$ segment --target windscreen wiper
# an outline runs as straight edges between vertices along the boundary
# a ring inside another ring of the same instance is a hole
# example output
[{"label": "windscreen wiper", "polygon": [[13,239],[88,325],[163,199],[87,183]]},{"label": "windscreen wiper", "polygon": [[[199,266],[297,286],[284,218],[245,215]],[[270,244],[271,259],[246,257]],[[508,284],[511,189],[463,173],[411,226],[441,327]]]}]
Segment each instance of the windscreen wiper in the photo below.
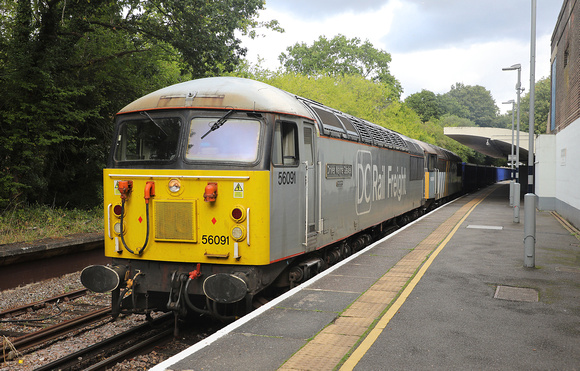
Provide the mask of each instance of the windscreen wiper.
[{"label": "windscreen wiper", "polygon": [[167,137],[169,136],[161,126],[145,111],[141,111],[143,112],[139,112],[143,115],[146,115],[151,121],[152,122],[160,129],[163,134]]},{"label": "windscreen wiper", "polygon": [[210,133],[218,129],[226,122],[228,117],[235,111],[232,109],[226,113],[212,125],[209,131],[204,134],[201,138],[202,139],[203,139]]}]

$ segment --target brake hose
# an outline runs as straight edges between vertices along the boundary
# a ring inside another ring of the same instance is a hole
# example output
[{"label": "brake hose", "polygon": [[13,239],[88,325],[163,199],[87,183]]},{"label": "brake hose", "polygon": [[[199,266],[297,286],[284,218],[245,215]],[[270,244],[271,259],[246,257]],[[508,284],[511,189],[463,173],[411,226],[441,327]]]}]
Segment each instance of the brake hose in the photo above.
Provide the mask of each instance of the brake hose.
[{"label": "brake hose", "polygon": [[125,199],[122,199],[122,208],[120,220],[121,226],[121,232],[120,230],[122,244],[127,251],[133,254],[139,255],[143,252],[146,247],[148,243],[150,229],[149,210],[149,203],[146,203],[146,227],[147,225],[146,238],[144,244],[140,250],[136,253],[128,247],[124,239],[123,224],[123,222]]},{"label": "brake hose", "polygon": [[144,250],[148,244],[150,229],[149,206],[149,201],[151,197],[155,195],[155,183],[152,181],[147,181],[144,192],[145,193],[146,215],[146,224],[147,228],[146,233],[146,238],[144,244],[141,248],[137,253],[130,249],[127,245],[124,239],[123,222],[125,210],[125,203],[126,199],[131,191],[132,185],[122,191],[121,190],[122,207],[120,219],[120,228],[121,240],[124,247],[127,251],[131,253],[136,255],[140,255]]}]

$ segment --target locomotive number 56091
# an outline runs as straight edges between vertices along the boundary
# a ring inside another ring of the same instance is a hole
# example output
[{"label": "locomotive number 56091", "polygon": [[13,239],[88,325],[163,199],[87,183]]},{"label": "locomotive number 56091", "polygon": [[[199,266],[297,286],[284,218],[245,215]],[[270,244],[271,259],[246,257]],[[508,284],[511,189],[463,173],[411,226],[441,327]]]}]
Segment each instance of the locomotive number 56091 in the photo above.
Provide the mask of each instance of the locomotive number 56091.
[{"label": "locomotive number 56091", "polygon": [[286,172],[282,172],[278,173],[278,184],[281,185],[288,185],[295,184],[296,182],[296,171],[292,171]]},{"label": "locomotive number 56091", "polygon": [[210,244],[225,245],[229,244],[229,236],[223,236],[214,235],[216,236],[210,235],[203,235],[202,238],[202,244]]}]

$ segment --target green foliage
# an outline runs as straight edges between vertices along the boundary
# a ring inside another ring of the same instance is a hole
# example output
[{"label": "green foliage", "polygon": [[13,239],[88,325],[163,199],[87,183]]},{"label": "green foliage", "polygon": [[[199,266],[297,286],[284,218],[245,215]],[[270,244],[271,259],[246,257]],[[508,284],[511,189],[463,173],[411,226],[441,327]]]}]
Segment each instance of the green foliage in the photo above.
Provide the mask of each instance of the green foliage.
[{"label": "green foliage", "polygon": [[498,114],[499,110],[496,106],[490,91],[479,85],[473,86],[456,83],[446,95],[450,98],[456,101],[467,110],[468,114],[465,116],[458,114],[458,116],[467,118],[474,122],[478,126],[488,127],[492,125],[494,119]]},{"label": "green foliage", "polygon": [[[512,117],[511,110],[506,113],[502,115],[498,115],[498,116],[494,118],[492,126],[498,128],[503,128],[510,129],[511,131],[512,123]],[[515,115],[514,117],[514,126],[515,124]]]},{"label": "green foliage", "polygon": [[[545,77],[536,82],[535,86],[534,109],[534,134],[543,134],[547,132],[547,124],[549,116],[551,97],[551,81],[549,77]],[[530,95],[529,92],[523,96],[520,103],[520,125],[521,131],[528,132],[529,124]]]},{"label": "green foliage", "polygon": [[440,105],[438,97],[432,92],[424,89],[419,93],[412,94],[405,99],[405,103],[418,114],[422,122],[426,122],[432,119],[438,119],[441,115],[443,111],[443,107]]},{"label": "green foliage", "polygon": [[468,120],[472,121],[469,118],[471,115],[468,108],[459,102],[458,99],[448,94],[442,94],[437,96],[442,115],[446,114],[468,119]]},{"label": "green foliage", "polygon": [[278,57],[281,63],[287,71],[314,77],[327,76],[360,75],[373,81],[382,83],[391,86],[394,97],[398,98],[402,91],[400,83],[390,74],[388,65],[392,61],[389,53],[376,49],[367,39],[364,43],[358,38],[349,39],[342,35],[338,35],[329,40],[322,36],[310,46],[303,43],[299,43],[287,48],[287,53],[283,53]]},{"label": "green foliage", "polygon": [[49,207],[45,205],[27,205],[27,207],[21,207],[10,210],[6,210],[0,213],[0,245],[9,243],[26,242],[47,238],[58,238],[77,233],[94,233],[103,231],[103,209],[100,207],[89,210],[67,209]]},{"label": "green foliage", "polygon": [[476,125],[470,120],[466,118],[460,117],[450,114],[446,114],[436,121],[442,127],[475,127]]},{"label": "green foliage", "polygon": [[299,74],[289,73],[285,74],[276,74],[264,81],[283,90],[315,100],[334,108],[340,109],[355,116],[364,118],[379,113],[387,108],[392,91],[388,85],[379,83],[374,83],[358,75],[346,75],[339,77],[335,77],[323,76],[315,78]]},{"label": "green foliage", "polygon": [[252,35],[255,27],[279,28],[276,22],[259,23],[253,19],[264,5],[263,0],[82,0],[76,1],[0,0],[0,136],[0,207],[25,201],[44,203],[51,202],[89,207],[99,202],[98,192],[110,140],[113,116],[123,106],[146,93],[186,79],[213,75],[233,70],[245,53],[235,31]]},{"label": "green foliage", "polygon": [[445,115],[449,115],[470,120],[475,126],[498,127],[507,127],[506,120],[498,115],[499,110],[495,104],[490,92],[483,87],[478,85],[474,86],[465,85],[461,83],[457,83],[452,86],[450,91],[444,94],[436,95],[432,92],[427,90],[423,90],[419,93],[413,94],[406,98],[405,103],[414,110],[420,116],[422,121],[426,122],[433,119],[438,119]]}]

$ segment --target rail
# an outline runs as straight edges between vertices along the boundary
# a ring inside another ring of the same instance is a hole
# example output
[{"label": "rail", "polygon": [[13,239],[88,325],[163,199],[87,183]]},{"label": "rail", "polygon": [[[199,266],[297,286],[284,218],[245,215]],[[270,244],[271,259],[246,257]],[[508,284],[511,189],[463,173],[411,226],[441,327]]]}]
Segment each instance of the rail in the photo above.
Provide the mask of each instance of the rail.
[{"label": "rail", "polygon": [[173,334],[173,314],[169,313],[161,316],[153,320],[149,323],[145,323],[100,342],[39,367],[34,371],[43,371],[74,368],[85,370],[99,370],[104,369],[121,361],[130,357],[148,347],[171,338]]}]

